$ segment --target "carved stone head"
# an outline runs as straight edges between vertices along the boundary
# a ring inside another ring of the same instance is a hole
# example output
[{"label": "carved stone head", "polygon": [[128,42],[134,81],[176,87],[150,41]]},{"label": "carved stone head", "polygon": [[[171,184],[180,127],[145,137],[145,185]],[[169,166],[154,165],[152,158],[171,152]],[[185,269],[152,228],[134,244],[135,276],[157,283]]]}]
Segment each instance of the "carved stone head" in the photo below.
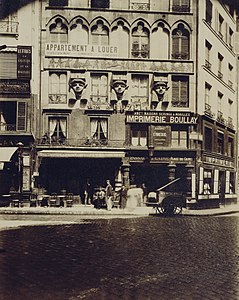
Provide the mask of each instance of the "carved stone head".
[{"label": "carved stone head", "polygon": [[158,97],[159,102],[163,97],[165,93],[169,88],[167,85],[167,82],[163,81],[158,81],[154,82],[154,83],[152,87],[153,91],[155,92]]},{"label": "carved stone head", "polygon": [[69,84],[69,92],[72,89],[75,95],[76,100],[80,100],[82,95],[83,90],[87,87],[87,85],[84,79],[78,78],[72,78],[74,79],[70,79]]},{"label": "carved stone head", "polygon": [[126,85],[126,81],[122,80],[115,80],[112,84],[112,88],[115,92],[117,96],[117,100],[122,100],[123,98],[124,93],[128,88],[127,83]]}]

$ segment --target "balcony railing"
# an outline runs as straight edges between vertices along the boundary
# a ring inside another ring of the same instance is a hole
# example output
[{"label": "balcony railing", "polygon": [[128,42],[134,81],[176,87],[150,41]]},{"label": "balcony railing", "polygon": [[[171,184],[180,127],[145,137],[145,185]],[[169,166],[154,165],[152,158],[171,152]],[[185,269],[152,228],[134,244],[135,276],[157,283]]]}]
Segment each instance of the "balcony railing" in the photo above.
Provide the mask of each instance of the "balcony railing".
[{"label": "balcony railing", "polygon": [[205,66],[208,70],[212,70],[211,69],[212,64],[207,60],[205,60]]},{"label": "balcony railing", "polygon": [[189,59],[189,53],[183,52],[175,52],[177,53],[172,53],[172,59],[177,59],[184,60]]},{"label": "balcony railing", "polygon": [[205,103],[205,112],[204,110],[205,114],[206,115],[212,118],[214,115],[211,110],[211,105],[210,105],[207,103]]},{"label": "balcony railing", "polygon": [[218,71],[218,77],[219,79],[223,79],[223,75],[221,71]]},{"label": "balcony railing", "polygon": [[234,129],[233,121],[232,117],[228,117],[228,122],[227,123],[228,127],[231,127],[229,128]]},{"label": "balcony railing", "polygon": [[66,104],[67,102],[67,98],[66,94],[49,94],[49,103],[52,104]]},{"label": "balcony railing", "polygon": [[0,131],[4,131],[5,132],[10,131],[8,132],[16,131],[17,129],[16,124],[9,124],[1,122],[0,125]]},{"label": "balcony railing", "polygon": [[121,140],[96,139],[91,137],[87,137],[83,139],[78,139],[58,138],[51,138],[44,136],[40,139],[36,139],[38,140],[36,142],[38,146],[51,147],[56,147],[61,148],[61,147],[65,148],[78,147],[86,147],[84,148],[93,147],[98,147],[117,148],[121,148],[125,146],[125,142]]},{"label": "balcony railing", "polygon": [[233,88],[233,82],[229,80],[228,79],[228,84],[230,88]]},{"label": "balcony railing", "polygon": [[220,111],[218,111],[217,114],[217,121],[223,124],[225,124],[225,119],[223,117],[223,113]]},{"label": "balcony railing", "polygon": [[135,2],[131,3],[131,9],[136,10],[150,10],[150,4],[148,3],[140,3]]},{"label": "balcony railing", "polygon": [[190,8],[189,5],[173,5],[172,7],[172,11],[177,12],[190,12]]},{"label": "balcony railing", "polygon": [[18,24],[19,24],[18,22],[6,21],[0,21],[0,34],[17,34],[18,32]]}]

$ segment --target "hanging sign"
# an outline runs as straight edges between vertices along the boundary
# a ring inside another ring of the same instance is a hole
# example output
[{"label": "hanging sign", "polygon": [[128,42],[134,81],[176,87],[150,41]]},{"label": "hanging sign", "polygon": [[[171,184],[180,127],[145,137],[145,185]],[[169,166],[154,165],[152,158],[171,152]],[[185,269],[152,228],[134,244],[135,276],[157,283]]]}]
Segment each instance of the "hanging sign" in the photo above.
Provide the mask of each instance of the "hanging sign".
[{"label": "hanging sign", "polygon": [[26,79],[30,80],[31,79],[32,67],[32,47],[30,46],[17,46],[17,79]]}]

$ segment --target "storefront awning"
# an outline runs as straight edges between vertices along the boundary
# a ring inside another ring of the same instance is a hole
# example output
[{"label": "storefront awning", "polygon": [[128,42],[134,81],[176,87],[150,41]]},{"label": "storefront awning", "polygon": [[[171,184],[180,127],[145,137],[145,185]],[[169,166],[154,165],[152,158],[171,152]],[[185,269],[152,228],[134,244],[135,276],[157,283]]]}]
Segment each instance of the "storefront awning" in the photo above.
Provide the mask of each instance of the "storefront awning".
[{"label": "storefront awning", "polygon": [[18,148],[16,147],[0,147],[0,162],[8,162],[10,161],[12,156]]},{"label": "storefront awning", "polygon": [[84,151],[76,150],[72,151],[68,150],[43,150],[38,153],[39,158],[40,157],[53,158],[121,158],[125,156],[125,153],[122,151]]}]

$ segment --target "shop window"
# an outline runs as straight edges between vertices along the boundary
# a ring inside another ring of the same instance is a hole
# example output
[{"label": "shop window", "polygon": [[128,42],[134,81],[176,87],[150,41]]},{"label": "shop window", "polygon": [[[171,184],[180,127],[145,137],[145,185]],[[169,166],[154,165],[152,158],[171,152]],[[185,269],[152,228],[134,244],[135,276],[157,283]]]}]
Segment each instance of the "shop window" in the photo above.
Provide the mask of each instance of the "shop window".
[{"label": "shop window", "polygon": [[212,9],[213,11],[212,6],[212,2],[210,0],[206,0],[206,5],[205,18],[207,23],[211,25],[212,17]]},{"label": "shop window", "polygon": [[172,9],[172,11],[179,12],[189,12],[190,10],[190,0],[173,0]]},{"label": "shop window", "polygon": [[208,195],[212,193],[212,170],[207,170],[205,169],[203,173],[203,194]]},{"label": "shop window", "polygon": [[217,137],[217,153],[222,154],[224,154],[224,134],[220,132],[218,132]]},{"label": "shop window", "polygon": [[91,0],[91,8],[109,8],[109,0]]},{"label": "shop window", "polygon": [[97,105],[106,104],[108,100],[108,75],[106,74],[98,74],[94,73],[96,74],[91,74],[91,100],[94,105]]},{"label": "shop window", "polygon": [[234,157],[234,141],[232,137],[229,137],[228,140],[228,149],[227,153],[228,151],[228,156],[230,157]]},{"label": "shop window", "polygon": [[142,125],[140,126],[139,126],[136,125],[131,127],[131,142],[132,146],[140,146],[144,147],[147,146],[147,127]]},{"label": "shop window", "polygon": [[234,194],[235,192],[235,173],[228,171],[226,171],[225,186],[225,193],[228,194]]},{"label": "shop window", "polygon": [[90,124],[91,132],[90,137],[91,141],[98,141],[103,143],[107,141],[108,137],[108,119],[106,118],[91,118],[90,120]]},{"label": "shop window", "polygon": [[189,78],[185,76],[173,76],[172,79],[172,106],[177,107],[188,107],[189,103]]},{"label": "shop window", "polygon": [[107,27],[103,24],[103,21],[99,20],[96,25],[93,26],[91,30],[92,38],[92,44],[97,45],[108,45],[109,43],[109,31]]},{"label": "shop window", "polygon": [[144,75],[132,75],[132,98],[131,96],[132,101],[132,105],[133,105],[135,109],[141,109],[145,108],[148,104],[149,85],[149,81],[148,76]]},{"label": "shop window", "polygon": [[204,131],[205,135],[204,133],[204,138],[205,150],[209,152],[211,152],[213,150],[212,147],[212,129],[207,127],[205,127]]},{"label": "shop window", "polygon": [[66,140],[67,136],[67,118],[65,117],[49,117],[48,131],[49,133],[50,142],[53,144],[64,144]]},{"label": "shop window", "polygon": [[68,6],[68,0],[49,0],[49,6]]},{"label": "shop window", "polygon": [[137,58],[148,58],[149,56],[149,32],[147,28],[145,27],[144,26],[143,22],[139,22],[132,32],[132,47],[131,51],[132,57]]},{"label": "shop window", "polygon": [[26,102],[6,101],[2,101],[4,102],[0,102],[0,131],[26,131],[27,125],[27,104]]},{"label": "shop window", "polygon": [[50,29],[50,41],[53,43],[67,43],[68,39],[68,31],[67,27],[63,22],[61,18],[57,18],[55,21],[55,23],[51,24]]},{"label": "shop window", "polygon": [[184,25],[180,24],[179,24],[178,28],[174,29],[172,33],[172,59],[176,59],[185,60],[189,59],[189,32],[184,27]]},{"label": "shop window", "polygon": [[172,130],[171,133],[172,138],[171,141],[171,146],[174,147],[186,148],[187,146],[187,131],[180,131]]},{"label": "shop window", "polygon": [[49,103],[54,104],[62,104],[67,102],[67,77],[66,73],[50,73],[49,76]]}]

